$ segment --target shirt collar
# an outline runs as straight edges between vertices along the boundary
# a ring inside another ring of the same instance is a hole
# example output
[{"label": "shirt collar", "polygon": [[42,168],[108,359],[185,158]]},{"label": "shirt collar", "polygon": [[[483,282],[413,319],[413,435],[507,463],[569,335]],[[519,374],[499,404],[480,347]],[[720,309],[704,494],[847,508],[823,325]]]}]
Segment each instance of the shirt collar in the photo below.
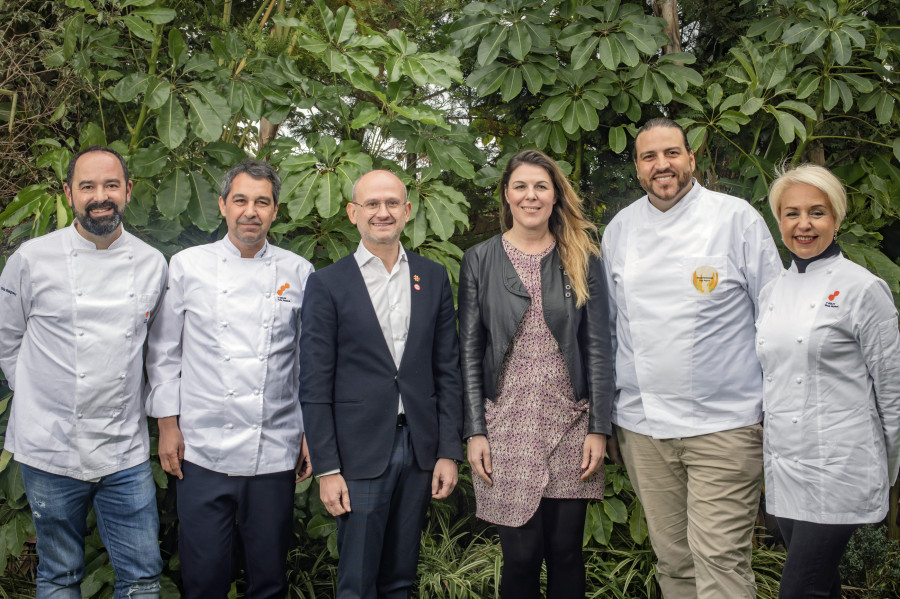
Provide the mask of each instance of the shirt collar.
[{"label": "shirt collar", "polygon": [[[74,222],[68,227],[71,231],[72,242],[74,247],[78,249],[84,249],[97,250],[96,244],[83,236],[78,230]],[[127,235],[123,227],[118,238],[112,242],[107,249],[110,250],[117,249],[126,244],[125,237]]]},{"label": "shirt collar", "polygon": [[[222,247],[230,254],[241,257],[241,252],[231,241],[227,233],[222,240]],[[261,249],[252,257],[255,259],[265,257],[269,246],[267,239]]]},{"label": "shirt collar", "polygon": [[[354,257],[357,263],[360,268],[368,264],[373,260],[381,260],[373,254],[365,247],[363,242],[361,240],[354,254]],[[408,258],[406,253],[403,248],[401,243],[398,242],[398,262],[407,262]]]}]

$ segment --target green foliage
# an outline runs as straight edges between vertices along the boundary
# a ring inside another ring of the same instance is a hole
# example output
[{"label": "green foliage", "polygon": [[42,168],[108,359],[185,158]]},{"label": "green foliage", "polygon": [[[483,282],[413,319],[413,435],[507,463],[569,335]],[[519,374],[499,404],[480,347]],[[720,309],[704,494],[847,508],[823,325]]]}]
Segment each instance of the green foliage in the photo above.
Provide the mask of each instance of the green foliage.
[{"label": "green foliage", "polygon": [[896,597],[900,594],[900,542],[888,538],[885,526],[866,525],[856,531],[850,541],[841,561],[840,568],[842,576],[847,582],[844,589],[850,591],[846,596],[870,599]]}]

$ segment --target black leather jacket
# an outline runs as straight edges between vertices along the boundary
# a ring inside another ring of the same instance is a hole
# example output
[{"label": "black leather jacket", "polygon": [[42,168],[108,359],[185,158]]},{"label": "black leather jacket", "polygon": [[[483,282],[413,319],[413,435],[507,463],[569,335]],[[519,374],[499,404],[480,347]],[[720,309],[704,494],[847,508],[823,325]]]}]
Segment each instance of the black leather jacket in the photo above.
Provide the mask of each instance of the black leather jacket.
[{"label": "black leather jacket", "polygon": [[[468,249],[462,260],[458,298],[459,307],[461,363],[464,389],[464,438],[487,433],[484,406],[485,398],[495,400],[500,369],[509,346],[532,299],[509,260],[499,235]],[[615,391],[607,283],[601,260],[595,257],[590,260],[588,281],[590,298],[584,306],[576,309],[576,299],[558,253],[555,249],[543,259],[541,265],[541,286],[544,317],[565,359],[576,399],[586,398],[590,401],[589,433],[611,434],[611,406]]]}]

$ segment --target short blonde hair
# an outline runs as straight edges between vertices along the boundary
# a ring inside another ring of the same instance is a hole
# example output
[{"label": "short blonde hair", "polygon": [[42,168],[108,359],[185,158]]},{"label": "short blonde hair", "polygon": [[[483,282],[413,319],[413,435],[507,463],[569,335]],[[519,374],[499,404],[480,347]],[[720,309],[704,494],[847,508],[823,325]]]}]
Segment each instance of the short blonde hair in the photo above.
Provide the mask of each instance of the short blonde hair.
[{"label": "short blonde hair", "polygon": [[780,171],[770,187],[768,198],[771,210],[776,220],[780,223],[781,200],[785,192],[795,184],[807,184],[815,187],[824,193],[828,200],[835,218],[835,224],[838,228],[846,215],[847,207],[847,195],[844,186],[832,172],[824,167],[812,164],[803,164],[796,167]]}]

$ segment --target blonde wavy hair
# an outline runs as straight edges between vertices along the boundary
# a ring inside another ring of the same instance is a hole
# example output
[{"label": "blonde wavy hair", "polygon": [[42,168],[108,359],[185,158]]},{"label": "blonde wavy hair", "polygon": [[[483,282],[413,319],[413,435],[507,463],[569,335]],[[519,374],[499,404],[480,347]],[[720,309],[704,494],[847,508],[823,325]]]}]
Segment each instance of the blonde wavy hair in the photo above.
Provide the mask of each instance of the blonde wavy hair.
[{"label": "blonde wavy hair", "polygon": [[576,193],[560,168],[552,158],[537,150],[525,150],[517,154],[510,159],[500,181],[500,220],[504,231],[511,229],[513,225],[513,218],[505,193],[514,170],[523,164],[527,164],[541,167],[549,174],[553,184],[556,201],[553,207],[549,221],[549,228],[557,243],[557,249],[564,268],[568,274],[576,299],[576,306],[582,307],[590,297],[588,286],[588,264],[591,257],[601,255],[596,240],[597,227],[585,217],[582,210],[582,200]]}]

